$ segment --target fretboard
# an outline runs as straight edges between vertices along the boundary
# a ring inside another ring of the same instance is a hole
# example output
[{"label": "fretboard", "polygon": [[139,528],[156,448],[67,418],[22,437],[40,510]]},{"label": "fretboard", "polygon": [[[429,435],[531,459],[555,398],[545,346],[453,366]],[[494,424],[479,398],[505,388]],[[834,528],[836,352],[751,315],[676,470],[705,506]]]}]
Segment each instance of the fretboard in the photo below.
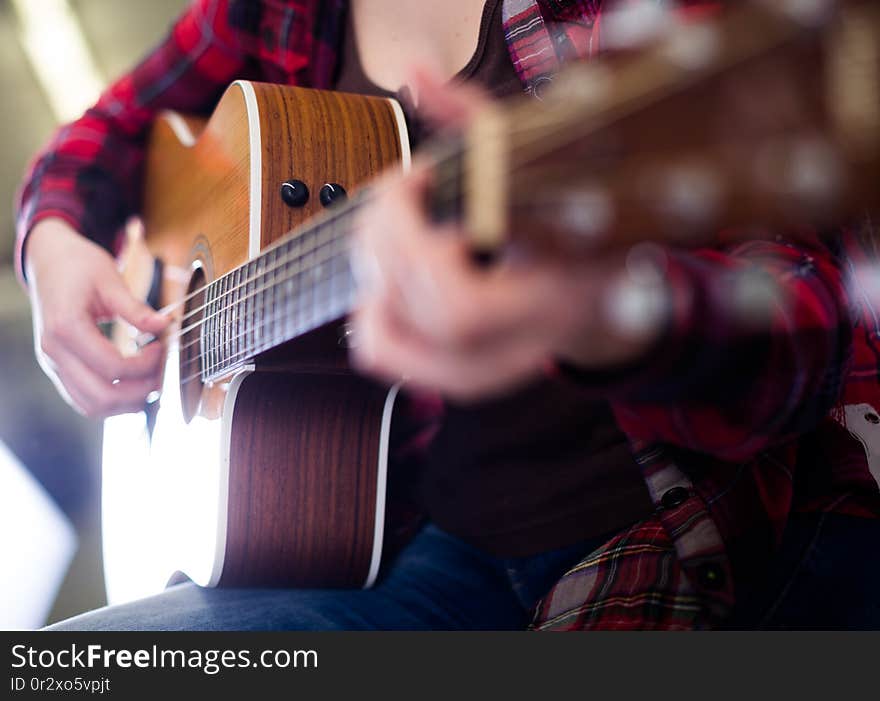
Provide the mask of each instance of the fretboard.
[{"label": "fretboard", "polygon": [[[372,197],[370,190],[364,189],[316,223],[310,223],[301,231],[292,233],[254,259],[209,284],[206,288],[204,318],[201,328],[201,379],[206,382],[223,377],[260,354],[343,317],[351,311],[355,295],[355,279],[350,265],[349,242],[354,216]],[[437,140],[423,150],[425,160],[430,161],[435,172],[433,188],[429,196],[429,210],[436,221],[460,216],[462,153],[463,143],[460,137],[452,135]]]},{"label": "fretboard", "polygon": [[277,244],[250,261],[214,281],[207,287],[201,341],[201,378],[206,382],[216,379],[245,364],[259,354],[305,334],[343,316],[350,311],[354,296],[355,284],[348,253],[352,215],[358,207],[358,202],[352,202],[335,215]]}]

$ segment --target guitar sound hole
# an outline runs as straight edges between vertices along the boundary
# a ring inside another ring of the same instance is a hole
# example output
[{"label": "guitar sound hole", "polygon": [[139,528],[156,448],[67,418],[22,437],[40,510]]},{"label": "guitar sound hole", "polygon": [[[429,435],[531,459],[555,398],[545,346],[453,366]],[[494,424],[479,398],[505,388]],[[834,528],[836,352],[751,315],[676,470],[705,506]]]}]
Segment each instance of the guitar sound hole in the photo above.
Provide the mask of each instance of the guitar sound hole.
[{"label": "guitar sound hole", "polygon": [[187,301],[184,307],[184,313],[181,330],[179,361],[180,365],[180,393],[184,418],[188,424],[198,412],[203,385],[202,377],[203,365],[202,343],[205,312],[205,293],[206,277],[203,269],[199,267],[194,270],[187,289]]}]

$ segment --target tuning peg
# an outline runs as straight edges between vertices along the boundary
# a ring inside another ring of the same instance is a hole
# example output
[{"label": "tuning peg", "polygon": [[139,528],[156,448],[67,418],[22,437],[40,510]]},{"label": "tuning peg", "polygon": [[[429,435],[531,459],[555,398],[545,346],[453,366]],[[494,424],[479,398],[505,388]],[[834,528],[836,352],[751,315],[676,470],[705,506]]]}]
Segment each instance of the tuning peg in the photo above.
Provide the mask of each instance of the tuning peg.
[{"label": "tuning peg", "polygon": [[345,201],[347,198],[347,192],[341,185],[334,183],[327,183],[321,189],[319,195],[320,201],[323,207],[328,208],[337,203]]},{"label": "tuning peg", "polygon": [[283,201],[289,206],[293,208],[303,208],[307,203],[310,196],[309,190],[306,184],[300,180],[292,179],[282,183],[280,193]]}]

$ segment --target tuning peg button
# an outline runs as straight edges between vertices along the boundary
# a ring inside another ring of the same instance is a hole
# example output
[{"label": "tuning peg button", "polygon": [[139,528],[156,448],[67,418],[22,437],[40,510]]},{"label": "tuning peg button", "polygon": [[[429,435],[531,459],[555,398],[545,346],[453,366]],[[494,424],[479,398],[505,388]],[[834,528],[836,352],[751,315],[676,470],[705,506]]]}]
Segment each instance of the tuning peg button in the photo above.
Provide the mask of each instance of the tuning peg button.
[{"label": "tuning peg button", "polygon": [[309,190],[306,184],[300,180],[292,179],[282,183],[280,193],[283,201],[289,206],[293,208],[303,208],[307,203],[310,196]]},{"label": "tuning peg button", "polygon": [[328,208],[338,202],[346,201],[347,197],[347,192],[341,185],[334,183],[327,183],[321,189],[319,195],[321,204],[326,208]]}]

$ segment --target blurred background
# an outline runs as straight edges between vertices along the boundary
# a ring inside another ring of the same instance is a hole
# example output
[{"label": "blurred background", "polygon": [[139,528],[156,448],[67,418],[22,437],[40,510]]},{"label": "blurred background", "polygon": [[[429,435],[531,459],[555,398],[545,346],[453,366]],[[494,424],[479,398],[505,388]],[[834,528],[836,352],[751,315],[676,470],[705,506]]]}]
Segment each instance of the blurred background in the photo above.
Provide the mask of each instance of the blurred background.
[{"label": "blurred background", "polygon": [[80,418],[60,400],[34,360],[29,304],[16,280],[13,265],[14,238],[13,199],[26,165],[58,124],[78,114],[94,100],[101,87],[127,69],[164,35],[187,0],[0,0],[0,77],[4,94],[0,109],[0,340],[0,455],[0,629],[37,627],[104,604],[100,543],[100,424]]}]

